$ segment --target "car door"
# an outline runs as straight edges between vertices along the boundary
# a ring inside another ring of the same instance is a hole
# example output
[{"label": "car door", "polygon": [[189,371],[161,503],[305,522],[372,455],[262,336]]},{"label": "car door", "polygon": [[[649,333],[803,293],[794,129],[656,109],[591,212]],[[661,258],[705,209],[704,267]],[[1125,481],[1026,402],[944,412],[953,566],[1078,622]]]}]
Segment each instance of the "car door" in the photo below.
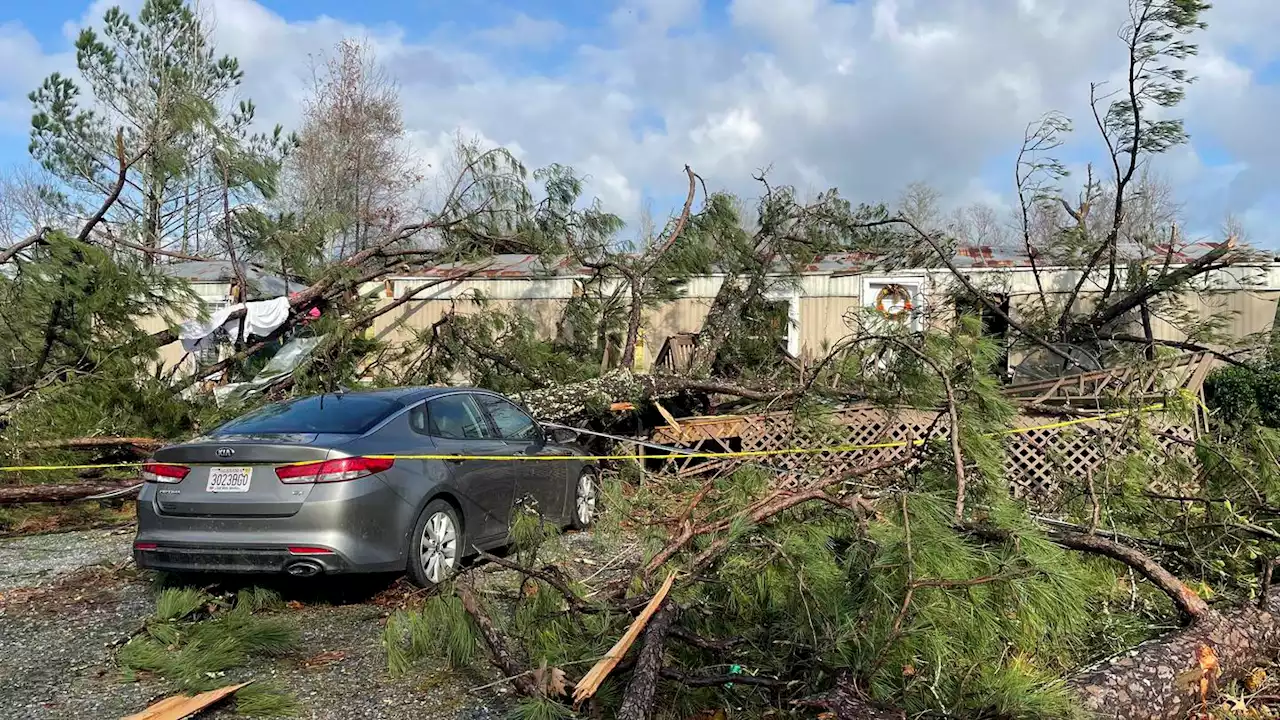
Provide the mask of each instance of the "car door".
[{"label": "car door", "polygon": [[451,393],[428,401],[424,407],[425,430],[434,442],[438,454],[456,456],[464,459],[444,460],[464,501],[478,512],[468,513],[464,520],[468,525],[469,542],[479,544],[508,534],[515,491],[515,479],[508,460],[484,458],[509,454],[508,445],[494,433],[485,413],[470,393]]},{"label": "car door", "polygon": [[[568,449],[548,443],[541,427],[530,416],[509,400],[495,394],[477,393],[477,400],[487,413],[495,429],[506,445],[510,454],[544,458],[563,456],[567,458],[572,454]],[[566,520],[569,483],[567,462],[540,459],[514,462],[517,500],[528,495],[534,499],[543,515],[557,521]]]}]

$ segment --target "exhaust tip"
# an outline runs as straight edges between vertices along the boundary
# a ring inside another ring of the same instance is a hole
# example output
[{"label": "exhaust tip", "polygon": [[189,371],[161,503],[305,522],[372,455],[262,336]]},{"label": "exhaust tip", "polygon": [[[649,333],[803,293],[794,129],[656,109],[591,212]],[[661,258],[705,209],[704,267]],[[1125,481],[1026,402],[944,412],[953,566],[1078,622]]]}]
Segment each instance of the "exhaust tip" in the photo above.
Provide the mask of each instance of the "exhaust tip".
[{"label": "exhaust tip", "polygon": [[286,567],[286,571],[290,576],[299,577],[312,577],[323,572],[323,568],[319,563],[309,560],[301,560],[290,563]]}]

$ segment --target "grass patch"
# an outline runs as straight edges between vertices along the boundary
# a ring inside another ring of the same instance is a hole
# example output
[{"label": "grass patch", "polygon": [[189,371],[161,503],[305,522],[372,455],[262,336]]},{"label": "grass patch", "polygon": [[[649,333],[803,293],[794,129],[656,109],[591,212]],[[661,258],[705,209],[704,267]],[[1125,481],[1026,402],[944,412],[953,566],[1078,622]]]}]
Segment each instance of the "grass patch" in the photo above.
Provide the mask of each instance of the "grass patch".
[{"label": "grass patch", "polygon": [[[242,666],[254,657],[282,655],[296,649],[298,642],[298,632],[289,620],[269,613],[282,605],[279,596],[268,590],[254,588],[242,590],[233,598],[219,598],[197,588],[168,588],[159,595],[155,614],[142,633],[120,648],[117,659],[128,680],[135,680],[144,674],[154,674],[164,679],[177,692],[201,692],[228,684],[227,671]],[[267,684],[255,683],[237,692],[236,709],[246,714],[265,717],[289,716],[296,711],[296,700],[285,692]]]}]

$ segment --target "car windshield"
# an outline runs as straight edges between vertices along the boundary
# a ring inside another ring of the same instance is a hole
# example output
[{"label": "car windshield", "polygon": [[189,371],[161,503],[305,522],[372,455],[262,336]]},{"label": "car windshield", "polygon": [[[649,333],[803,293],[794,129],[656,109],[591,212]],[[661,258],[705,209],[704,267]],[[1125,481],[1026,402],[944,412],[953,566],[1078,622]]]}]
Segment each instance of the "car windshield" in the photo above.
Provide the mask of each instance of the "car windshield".
[{"label": "car windshield", "polygon": [[362,434],[401,407],[400,403],[383,397],[328,394],[265,406],[224,425],[213,432],[213,436],[300,433]]}]

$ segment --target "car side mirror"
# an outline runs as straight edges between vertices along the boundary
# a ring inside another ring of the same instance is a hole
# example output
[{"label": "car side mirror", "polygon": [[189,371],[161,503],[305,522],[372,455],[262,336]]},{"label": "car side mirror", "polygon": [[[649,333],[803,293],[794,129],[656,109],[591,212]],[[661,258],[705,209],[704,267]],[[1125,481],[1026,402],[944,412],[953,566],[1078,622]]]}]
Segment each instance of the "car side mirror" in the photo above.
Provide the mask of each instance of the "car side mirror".
[{"label": "car side mirror", "polygon": [[577,440],[579,433],[571,429],[562,427],[552,427],[548,428],[544,428],[550,440],[554,443],[559,444],[570,443]]}]

